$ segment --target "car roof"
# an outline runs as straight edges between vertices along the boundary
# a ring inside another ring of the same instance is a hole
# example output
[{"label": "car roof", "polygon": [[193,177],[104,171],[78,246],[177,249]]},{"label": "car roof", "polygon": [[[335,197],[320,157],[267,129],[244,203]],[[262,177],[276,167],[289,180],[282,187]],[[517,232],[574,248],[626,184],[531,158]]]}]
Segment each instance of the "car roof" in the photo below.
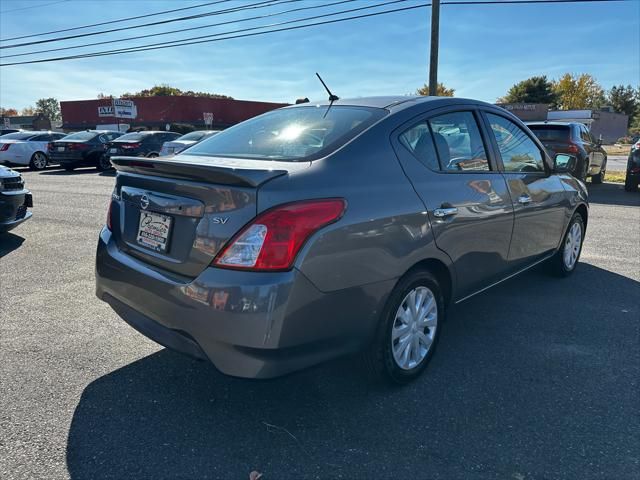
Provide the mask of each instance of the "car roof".
[{"label": "car roof", "polygon": [[[395,96],[379,96],[339,99],[331,104],[335,106],[353,106],[377,108],[391,109],[397,111],[422,103],[436,102],[442,106],[453,104],[474,104],[495,106],[484,102],[470,99],[454,97],[420,96],[412,95],[399,95]],[[313,105],[316,106],[328,106],[331,102],[328,100],[312,101],[289,106],[284,108],[295,108]]]}]

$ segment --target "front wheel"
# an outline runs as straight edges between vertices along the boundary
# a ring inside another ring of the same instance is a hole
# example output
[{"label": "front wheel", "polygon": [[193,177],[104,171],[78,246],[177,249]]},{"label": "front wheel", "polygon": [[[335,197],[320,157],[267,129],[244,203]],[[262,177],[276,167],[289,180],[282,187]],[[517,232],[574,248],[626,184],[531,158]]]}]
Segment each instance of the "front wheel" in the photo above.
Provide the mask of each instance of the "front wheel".
[{"label": "front wheel", "polygon": [[31,158],[29,166],[31,170],[36,170],[36,171],[45,169],[48,163],[48,158],[44,153],[40,152],[35,152]]},{"label": "front wheel", "polygon": [[575,212],[570,222],[564,237],[562,245],[558,251],[549,261],[553,273],[561,277],[566,277],[573,273],[578,263],[581,253],[585,233],[584,222],[581,215]]},{"label": "front wheel", "polygon": [[638,190],[638,181],[636,177],[631,175],[628,172],[625,179],[625,191],[632,192],[634,192]]},{"label": "front wheel", "polygon": [[398,384],[407,383],[417,378],[427,366],[435,350],[445,313],[445,307],[440,285],[435,277],[429,271],[415,271],[402,278],[392,292],[387,302],[374,340],[364,355],[367,368],[377,376]]},{"label": "front wheel", "polygon": [[153,152],[149,154],[148,153],[147,158],[157,158],[159,156],[158,153]]}]

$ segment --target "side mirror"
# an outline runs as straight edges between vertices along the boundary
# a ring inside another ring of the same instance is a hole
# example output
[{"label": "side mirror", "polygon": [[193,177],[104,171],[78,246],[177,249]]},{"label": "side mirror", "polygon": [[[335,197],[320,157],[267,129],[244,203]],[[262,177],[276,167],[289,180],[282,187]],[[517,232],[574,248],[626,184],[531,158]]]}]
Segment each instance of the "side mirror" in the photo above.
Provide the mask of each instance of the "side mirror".
[{"label": "side mirror", "polygon": [[561,154],[557,154],[554,159],[554,171],[557,173],[569,173],[573,171],[575,167],[577,162],[577,158],[573,155]]}]

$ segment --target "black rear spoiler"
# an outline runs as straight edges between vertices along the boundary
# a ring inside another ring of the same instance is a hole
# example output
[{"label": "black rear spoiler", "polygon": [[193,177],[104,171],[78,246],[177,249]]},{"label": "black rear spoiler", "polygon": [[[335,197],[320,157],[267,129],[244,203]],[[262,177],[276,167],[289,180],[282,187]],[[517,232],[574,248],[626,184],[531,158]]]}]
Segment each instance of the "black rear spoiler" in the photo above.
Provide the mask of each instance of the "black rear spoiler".
[{"label": "black rear spoiler", "polygon": [[[249,187],[256,187],[269,180],[289,173],[291,168],[274,169],[264,168],[243,168],[249,166],[258,166],[273,167],[272,163],[282,164],[282,162],[218,159],[213,160],[197,161],[200,157],[195,157],[195,161],[173,161],[172,159],[116,156],[109,159],[118,171],[193,181],[201,181],[220,184]],[[307,167],[307,163],[301,165],[301,167]]]}]

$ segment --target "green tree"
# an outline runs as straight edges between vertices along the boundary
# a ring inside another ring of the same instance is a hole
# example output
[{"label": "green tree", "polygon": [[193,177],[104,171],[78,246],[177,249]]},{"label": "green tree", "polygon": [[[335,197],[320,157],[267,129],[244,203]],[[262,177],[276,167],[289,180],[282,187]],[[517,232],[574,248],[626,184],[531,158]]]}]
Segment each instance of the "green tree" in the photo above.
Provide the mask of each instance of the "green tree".
[{"label": "green tree", "polygon": [[555,107],[562,110],[581,109],[596,109],[602,106],[605,102],[604,90],[598,83],[593,76],[586,74],[575,75],[566,73],[556,81],[553,82],[553,90],[557,97]]},{"label": "green tree", "polygon": [[[126,92],[121,95],[121,98],[147,97],[164,96],[192,96],[212,98],[232,99],[232,97],[224,95],[206,92],[182,91],[181,89],[164,84],[156,85],[151,88],[132,93]],[[100,93],[103,96],[97,98],[114,98]]]},{"label": "green tree", "polygon": [[613,86],[609,91],[607,97],[607,101],[613,108],[615,112],[625,114],[629,116],[629,125],[631,125],[632,118],[640,109],[640,105],[638,101],[640,94],[640,86],[637,91],[630,85],[626,86],[621,85],[617,86]]},{"label": "green tree", "polygon": [[[443,83],[438,83],[436,96],[440,96],[449,97],[453,97],[456,89],[446,87]],[[423,87],[419,88],[416,92],[417,95],[428,96],[429,94],[429,86],[426,82]]]},{"label": "green tree", "polygon": [[59,103],[57,99],[50,97],[52,98],[47,98],[39,99],[36,103],[36,111],[42,114],[50,120],[55,121],[60,120],[61,116]]},{"label": "green tree", "polygon": [[34,107],[30,106],[23,108],[20,113],[23,116],[32,116],[36,114],[36,110]]},{"label": "green tree", "polygon": [[535,103],[554,104],[556,100],[556,95],[554,92],[552,82],[548,80],[546,76],[534,76],[514,84],[508,91],[506,95],[498,100],[498,103]]}]

